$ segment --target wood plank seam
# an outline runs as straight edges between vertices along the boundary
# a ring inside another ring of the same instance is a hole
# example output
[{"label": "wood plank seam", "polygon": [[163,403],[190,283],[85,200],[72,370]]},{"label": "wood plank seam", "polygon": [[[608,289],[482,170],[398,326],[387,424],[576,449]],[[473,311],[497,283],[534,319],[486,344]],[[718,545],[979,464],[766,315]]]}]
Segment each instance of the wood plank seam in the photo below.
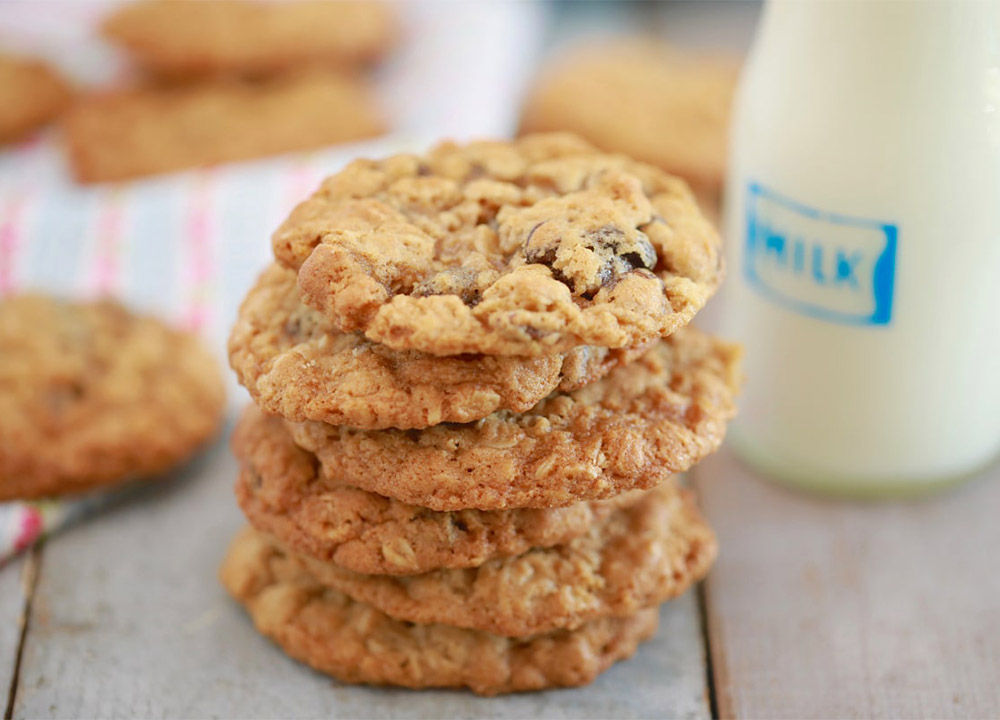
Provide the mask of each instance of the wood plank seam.
[{"label": "wood plank seam", "polygon": [[715,670],[713,660],[713,651],[710,639],[709,616],[707,608],[706,583],[702,582],[696,587],[697,597],[697,604],[702,642],[705,660],[705,685],[710,714],[712,720],[719,720],[720,716],[715,681]]},{"label": "wood plank seam", "polygon": [[886,503],[837,502],[785,489],[749,471],[728,449],[700,464],[694,477],[706,516],[719,534],[720,556],[703,589],[718,718],[788,717],[793,718],[1000,718],[1000,657],[995,640],[1000,621],[1000,574],[982,571],[996,565],[993,550],[1000,542],[994,509],[1000,501],[1000,464],[986,471],[977,481],[927,500]]},{"label": "wood plank seam", "polygon": [[704,620],[706,652],[711,659],[710,673],[714,704],[712,717],[716,720],[732,720],[738,717],[732,695],[733,690],[729,676],[728,661],[723,644],[725,633],[722,617],[715,608],[713,583],[710,578],[702,583],[702,592]]},{"label": "wood plank seam", "polygon": [[18,640],[14,660],[14,665],[9,688],[7,694],[4,720],[12,720],[20,676],[20,669],[27,636],[30,629],[31,612],[41,566],[44,540],[31,549],[28,561],[24,566],[21,579],[22,591],[24,597],[18,623]]}]

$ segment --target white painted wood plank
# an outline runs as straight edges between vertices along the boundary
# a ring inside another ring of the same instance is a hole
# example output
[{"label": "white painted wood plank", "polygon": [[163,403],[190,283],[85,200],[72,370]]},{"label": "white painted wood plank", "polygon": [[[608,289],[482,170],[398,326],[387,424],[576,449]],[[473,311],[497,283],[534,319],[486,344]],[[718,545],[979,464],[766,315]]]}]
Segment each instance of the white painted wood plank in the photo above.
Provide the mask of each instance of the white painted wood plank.
[{"label": "white painted wood plank", "polygon": [[154,489],[54,539],[46,548],[45,564],[36,594],[33,624],[25,648],[15,717],[310,717],[431,718],[481,716],[504,717],[651,717],[708,718],[705,663],[696,599],[692,592],[663,610],[661,632],[631,660],[612,669],[589,688],[484,700],[461,692],[416,692],[341,686],[291,660],[255,632],[246,615],[223,593],[215,574],[229,539],[243,522],[230,492],[236,465],[221,445],[186,477]]},{"label": "white painted wood plank", "polygon": [[921,501],[875,504],[840,503],[797,494],[758,480],[725,451],[703,464],[696,474],[706,512],[719,533],[722,552],[706,586],[707,617],[717,697],[721,717],[865,718],[870,717],[943,718],[1000,717],[1000,521],[1000,466],[950,493]]},{"label": "white painted wood plank", "polygon": [[0,568],[0,707],[5,708],[9,689],[13,680],[18,646],[21,633],[20,621],[27,597],[23,577],[25,567],[27,563],[27,555],[23,554]]}]

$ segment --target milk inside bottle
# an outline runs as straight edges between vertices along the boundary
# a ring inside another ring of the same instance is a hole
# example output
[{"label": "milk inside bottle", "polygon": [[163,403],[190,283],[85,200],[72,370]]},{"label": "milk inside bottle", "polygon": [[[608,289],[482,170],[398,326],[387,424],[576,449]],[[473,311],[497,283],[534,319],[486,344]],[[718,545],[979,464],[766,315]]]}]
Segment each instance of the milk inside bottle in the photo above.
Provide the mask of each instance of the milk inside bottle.
[{"label": "milk inside bottle", "polygon": [[725,333],[745,343],[747,385],[731,438],[736,450],[750,463],[781,481],[833,492],[868,495],[916,492],[953,481],[984,466],[1000,452],[1000,3],[968,1],[769,0],[734,105],[725,227],[729,269],[722,310]]}]

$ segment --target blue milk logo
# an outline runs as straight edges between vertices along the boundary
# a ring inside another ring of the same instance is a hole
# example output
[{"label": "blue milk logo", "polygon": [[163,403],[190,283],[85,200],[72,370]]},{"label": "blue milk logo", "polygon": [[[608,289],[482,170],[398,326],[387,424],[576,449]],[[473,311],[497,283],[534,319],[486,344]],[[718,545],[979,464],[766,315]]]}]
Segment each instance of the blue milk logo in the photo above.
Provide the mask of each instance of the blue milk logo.
[{"label": "blue milk logo", "polygon": [[892,312],[897,226],[883,222],[820,211],[797,203],[752,182],[748,185],[747,208],[747,229],[744,271],[748,281],[763,296],[791,310],[826,321],[860,325],[888,325]]}]

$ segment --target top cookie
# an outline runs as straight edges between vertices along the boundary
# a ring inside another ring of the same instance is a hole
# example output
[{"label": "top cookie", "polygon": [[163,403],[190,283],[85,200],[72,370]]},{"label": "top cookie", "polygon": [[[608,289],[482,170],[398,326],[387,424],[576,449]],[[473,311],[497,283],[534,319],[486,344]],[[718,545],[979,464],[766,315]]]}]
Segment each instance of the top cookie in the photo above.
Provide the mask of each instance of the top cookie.
[{"label": "top cookie", "polygon": [[309,64],[348,65],[371,62],[384,54],[391,45],[396,34],[393,19],[387,7],[378,2],[242,2],[207,0],[184,2],[146,0],[125,5],[108,18],[103,27],[105,37],[129,50],[141,65],[159,76],[184,77],[222,73],[250,75],[272,74]]},{"label": "top cookie", "polygon": [[193,336],[170,329],[154,318],[133,315],[113,301],[75,304],[37,295],[23,295],[0,302],[0,500],[71,493],[163,471],[186,458],[217,431],[222,416],[224,392],[218,367]]},{"label": "top cookie", "polygon": [[740,66],[731,58],[688,55],[651,40],[633,39],[575,48],[543,70],[524,103],[521,132],[571,131],[579,134],[605,151],[621,152],[686,178],[700,195],[709,195],[721,188],[724,181],[730,105]]},{"label": "top cookie", "polygon": [[298,206],[272,237],[275,254],[280,263],[297,270],[301,300],[324,314],[343,331],[362,331],[371,340],[397,350],[415,350],[438,355],[473,353],[508,355],[552,354],[583,344],[613,348],[632,346],[669,334],[688,322],[713,292],[722,276],[718,236],[700,213],[685,182],[623,156],[602,154],[572,135],[555,134],[526,137],[516,141],[440,145],[425,156],[397,155],[382,161],[359,160],[326,181],[310,199]]},{"label": "top cookie", "polygon": [[5,143],[18,140],[34,129],[54,119],[71,101],[71,91],[69,85],[49,67],[41,62],[8,55],[0,55],[0,142]]}]

